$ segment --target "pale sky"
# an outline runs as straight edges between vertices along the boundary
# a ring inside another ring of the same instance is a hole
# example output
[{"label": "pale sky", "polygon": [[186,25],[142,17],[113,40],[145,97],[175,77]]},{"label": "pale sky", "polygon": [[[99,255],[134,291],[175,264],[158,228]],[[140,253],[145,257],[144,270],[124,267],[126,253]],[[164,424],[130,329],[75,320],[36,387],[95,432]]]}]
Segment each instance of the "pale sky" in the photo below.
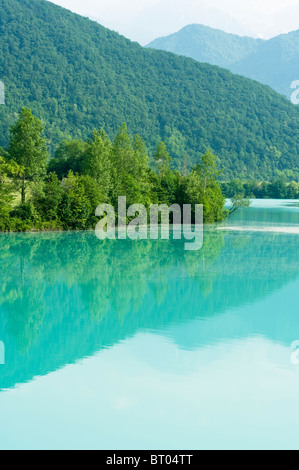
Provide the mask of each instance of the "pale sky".
[{"label": "pale sky", "polygon": [[267,38],[294,30],[299,28],[299,0],[168,0],[52,0],[52,2],[78,13],[96,20],[105,26],[115,30],[133,40],[138,40],[141,44],[145,44],[156,38],[173,33],[190,23],[199,23],[225,30],[236,34],[258,36]]}]

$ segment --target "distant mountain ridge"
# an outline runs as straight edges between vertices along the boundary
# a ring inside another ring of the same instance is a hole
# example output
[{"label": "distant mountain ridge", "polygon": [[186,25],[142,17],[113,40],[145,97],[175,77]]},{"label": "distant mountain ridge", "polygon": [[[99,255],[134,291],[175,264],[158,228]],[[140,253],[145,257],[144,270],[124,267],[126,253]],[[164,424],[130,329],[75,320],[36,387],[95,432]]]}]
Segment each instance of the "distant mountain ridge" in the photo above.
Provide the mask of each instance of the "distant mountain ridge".
[{"label": "distant mountain ridge", "polygon": [[155,40],[146,47],[164,50],[189,57],[201,62],[205,62],[212,65],[216,65],[227,68],[231,65],[241,60],[247,55],[256,52],[261,44],[265,42],[264,40],[227,33],[221,30],[202,25],[193,24],[185,27],[178,32],[166,37],[162,37]]},{"label": "distant mountain ridge", "polygon": [[220,66],[228,69],[234,73],[253,79],[270,86],[278,92],[290,98],[292,92],[291,87],[292,82],[299,79],[299,30],[267,40],[239,36],[201,25],[189,25],[178,32],[169,36],[157,39],[150,43],[147,47],[163,50],[190,57],[198,61]]},{"label": "distant mountain ridge", "polygon": [[[255,33],[249,28],[230,14],[218,8],[213,7],[209,2],[201,0],[156,0],[156,2],[140,2],[142,8],[129,8],[129,10],[120,17],[120,13],[115,12],[113,16],[111,15],[110,20],[103,23],[109,28],[117,31],[129,38],[137,41],[144,45],[151,41],[156,37],[169,34],[180,29],[184,26],[190,23],[199,23],[207,25],[213,28],[220,28],[228,32],[242,35],[246,34],[251,35]],[[103,24],[102,15],[96,16],[100,24]]]},{"label": "distant mountain ridge", "polygon": [[299,30],[287,34],[278,36],[263,42],[255,51],[234,64],[231,68],[231,71],[261,82],[270,86],[275,90],[289,97],[292,93],[291,88],[292,81],[299,80]]}]

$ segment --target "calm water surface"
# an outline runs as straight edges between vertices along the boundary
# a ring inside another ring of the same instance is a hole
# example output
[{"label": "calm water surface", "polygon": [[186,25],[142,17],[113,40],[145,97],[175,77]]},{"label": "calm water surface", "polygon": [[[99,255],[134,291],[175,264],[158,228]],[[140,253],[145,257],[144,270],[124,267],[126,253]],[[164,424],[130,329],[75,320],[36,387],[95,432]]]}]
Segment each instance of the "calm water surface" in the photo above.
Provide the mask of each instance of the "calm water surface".
[{"label": "calm water surface", "polygon": [[113,241],[99,242],[93,233],[0,235],[0,363],[4,362],[3,344],[5,348],[5,364],[0,365],[0,448],[7,449],[189,449],[285,448],[299,449],[299,357],[290,346],[299,336],[299,206],[290,201],[255,201],[251,208],[236,213],[224,226],[206,227],[203,249],[198,252],[185,252],[183,241]]}]

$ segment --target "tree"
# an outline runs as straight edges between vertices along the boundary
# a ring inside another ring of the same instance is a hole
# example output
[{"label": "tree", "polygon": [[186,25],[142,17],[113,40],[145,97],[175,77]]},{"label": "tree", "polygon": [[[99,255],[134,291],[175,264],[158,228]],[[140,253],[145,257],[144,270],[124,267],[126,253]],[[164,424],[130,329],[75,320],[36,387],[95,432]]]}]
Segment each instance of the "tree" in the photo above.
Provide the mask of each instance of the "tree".
[{"label": "tree", "polygon": [[15,197],[14,194],[15,188],[13,178],[22,176],[22,168],[13,161],[8,162],[2,157],[0,157],[0,218],[2,219],[7,217],[12,207],[12,204]]},{"label": "tree", "polygon": [[210,223],[223,220],[225,218],[226,212],[224,208],[225,198],[222,192],[220,184],[216,178],[222,173],[217,169],[216,158],[208,149],[203,156],[201,162],[197,165],[186,179],[185,188],[185,200],[193,205],[196,204],[203,204],[204,210],[204,221]]},{"label": "tree", "polygon": [[178,129],[174,128],[172,129],[167,126],[165,128],[166,140],[165,140],[167,147],[174,158],[175,165],[180,171],[184,171],[186,173],[187,169],[188,161],[187,163],[188,156],[186,150],[186,139],[183,135]]},{"label": "tree", "polygon": [[54,158],[51,159],[49,163],[48,169],[48,173],[55,172],[60,179],[67,176],[70,170],[74,173],[80,173],[82,168],[82,164],[83,154],[87,145],[81,140],[76,139],[71,141],[63,140],[56,150]]},{"label": "tree", "polygon": [[168,173],[170,172],[170,164],[172,160],[171,156],[170,156],[165,143],[162,140],[158,145],[155,152],[154,157],[155,165],[159,176],[162,178]]},{"label": "tree", "polygon": [[[30,110],[23,109],[17,123],[12,128],[9,152],[0,148],[0,177],[0,205],[1,227],[5,230],[50,229],[54,228],[73,229],[87,229],[96,225],[95,208],[104,201],[118,207],[118,196],[126,196],[128,206],[137,203],[142,204],[148,209],[151,204],[203,204],[205,221],[214,222],[222,219],[225,215],[223,194],[216,178],[219,174],[216,163],[216,157],[208,150],[200,162],[190,174],[183,177],[178,170],[171,170],[170,163],[172,159],[164,142],[160,142],[155,153],[156,172],[150,166],[146,144],[138,134],[133,139],[128,133],[126,125],[122,125],[112,143],[104,131],[94,131],[91,138],[85,142],[83,140],[63,141],[56,151],[56,156],[48,166],[48,174],[44,176],[47,153],[44,139],[42,135],[43,128],[39,120],[34,117]],[[22,191],[22,203],[14,208],[13,204],[16,188]],[[28,197],[25,202],[26,186],[32,183]],[[71,170],[63,177],[68,168],[76,168],[76,173]],[[23,165],[14,162],[13,157]],[[9,161],[5,160],[5,155],[9,156]],[[292,194],[297,190],[293,187]]]},{"label": "tree", "polygon": [[44,128],[40,120],[35,117],[30,109],[24,108],[20,112],[19,120],[11,127],[10,132],[11,136],[8,151],[9,158],[14,161],[23,168],[22,176],[20,182],[20,187],[22,200],[22,204],[25,204],[26,190],[28,182],[37,180],[44,176],[46,172],[46,167],[48,156],[46,141],[43,136]]},{"label": "tree", "polygon": [[293,181],[289,184],[289,185],[287,189],[287,197],[290,199],[295,199],[299,198],[299,184]]},{"label": "tree", "polygon": [[235,212],[241,208],[246,208],[250,207],[250,199],[248,198],[244,198],[243,194],[235,194],[231,199],[231,207],[229,210],[229,214],[231,215]]},{"label": "tree", "polygon": [[217,159],[215,155],[208,149],[202,157],[200,163],[196,165],[194,170],[199,176],[202,182],[203,195],[205,195],[207,188],[216,182],[216,178],[220,176],[221,172],[218,168],[217,163]]},{"label": "tree", "polygon": [[[134,183],[133,179],[130,174],[132,171],[132,162],[134,158],[134,150],[132,145],[132,141],[127,132],[127,128],[126,124],[123,124],[116,135],[112,147],[112,178],[113,182],[112,201],[116,205],[118,196],[128,196],[128,192],[133,189]],[[136,201],[132,201],[134,204]]]},{"label": "tree", "polygon": [[226,184],[226,189],[225,187],[226,192],[225,195],[230,198],[237,194],[244,194],[244,186],[242,181],[236,178],[235,178]]},{"label": "tree", "polygon": [[168,151],[166,144],[163,141],[158,144],[154,157],[155,167],[157,172],[157,176],[156,193],[159,201],[164,203],[171,204],[177,202],[178,194],[180,187],[181,174],[177,170],[173,171],[171,170],[170,166],[172,159]]},{"label": "tree", "polygon": [[281,179],[277,179],[279,180],[274,181],[269,188],[269,193],[271,198],[276,199],[282,199],[286,197],[287,195],[287,187],[286,182]]},{"label": "tree", "polygon": [[59,207],[59,217],[66,229],[81,230],[87,228],[87,222],[91,214],[91,204],[85,192],[84,186],[79,176],[76,176],[70,171],[67,178],[64,178],[62,182],[63,192],[62,198]]},{"label": "tree", "polygon": [[101,190],[102,198],[102,202],[108,202],[111,186],[111,180],[112,176],[111,174],[112,166],[111,162],[112,144],[104,130],[102,129],[99,131],[94,131],[91,139],[86,143],[82,158],[82,173],[89,176],[97,182]]},{"label": "tree", "polygon": [[58,211],[60,203],[62,198],[63,190],[61,180],[60,182],[56,174],[53,172],[47,175],[44,183],[42,193],[33,198],[33,203],[41,217],[45,222],[58,220]]},{"label": "tree", "polygon": [[150,180],[149,157],[147,151],[146,146],[140,135],[136,135],[134,141],[133,145],[135,156],[135,173],[138,179],[139,183],[139,187],[140,195],[139,194],[140,201],[137,201],[148,207],[151,203],[151,196],[152,184]]},{"label": "tree", "polygon": [[141,203],[148,204],[150,189],[148,159],[146,148],[144,143],[140,137],[136,136],[134,140],[128,135],[126,124],[123,124],[115,137],[112,148],[112,172],[113,182],[112,201],[115,205],[118,196],[127,196],[127,204]]}]

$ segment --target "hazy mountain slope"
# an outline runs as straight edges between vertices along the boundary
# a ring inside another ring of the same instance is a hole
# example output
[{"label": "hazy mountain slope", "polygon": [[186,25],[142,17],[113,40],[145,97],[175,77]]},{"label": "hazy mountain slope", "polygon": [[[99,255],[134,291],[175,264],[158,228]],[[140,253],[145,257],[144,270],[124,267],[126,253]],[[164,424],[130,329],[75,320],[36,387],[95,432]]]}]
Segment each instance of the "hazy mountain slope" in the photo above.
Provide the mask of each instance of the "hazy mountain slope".
[{"label": "hazy mountain slope", "polygon": [[159,38],[149,44],[147,47],[173,52],[180,55],[190,57],[200,62],[206,62],[213,65],[217,65],[228,68],[237,61],[239,61],[249,54],[255,52],[264,41],[248,37],[242,37],[232,34],[224,33],[226,32],[201,25],[193,24],[185,27],[176,33],[166,37]]},{"label": "hazy mountain slope", "polygon": [[290,97],[291,92],[291,83],[296,80],[299,80],[299,30],[294,32],[278,36],[262,43],[256,51],[234,64],[230,67],[231,71],[235,72],[269,85],[277,91]]},{"label": "hazy mountain slope", "polygon": [[299,80],[299,31],[281,35],[267,41],[234,35],[200,25],[191,25],[170,36],[157,39],[147,46],[161,50],[165,50],[189,57],[201,62],[222,66],[233,72],[258,81],[271,87],[278,92],[290,97],[292,92],[291,83],[295,80]]},{"label": "hazy mountain slope", "polygon": [[168,53],[146,49],[91,21],[43,0],[0,0],[0,78],[6,85],[6,106],[0,106],[0,145],[6,145],[8,140],[8,129],[22,105],[30,106],[36,114],[44,119],[52,150],[63,137],[87,137],[93,129],[104,126],[111,135],[126,120],[131,133],[140,133],[152,149],[161,137],[167,142],[178,167],[188,153],[190,164],[197,162],[200,154],[209,146],[220,157],[226,177],[238,175],[266,178],[274,177],[276,170],[293,170],[298,168],[299,142],[299,132],[298,127],[299,109],[269,88],[233,74],[225,70]]}]

